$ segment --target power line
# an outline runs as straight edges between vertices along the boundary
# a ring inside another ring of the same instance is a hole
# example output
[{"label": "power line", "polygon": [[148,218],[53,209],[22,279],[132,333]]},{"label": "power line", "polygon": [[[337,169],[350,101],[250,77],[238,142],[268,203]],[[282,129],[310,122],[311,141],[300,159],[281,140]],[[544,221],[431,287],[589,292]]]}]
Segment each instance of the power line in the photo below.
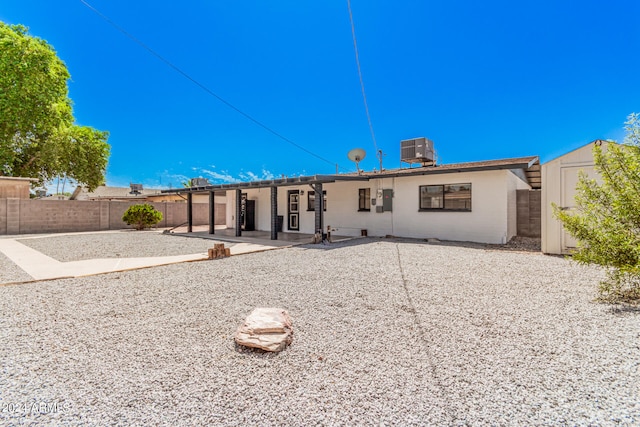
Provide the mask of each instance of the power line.
[{"label": "power line", "polygon": [[366,114],[371,135],[374,146],[376,153],[378,153],[378,148],[372,123],[369,111],[365,89],[362,75],[356,38],[354,22],[351,7],[350,0],[347,0],[349,15],[351,26],[353,42],[354,46],[355,56],[357,67],[363,98]]},{"label": "power line", "polygon": [[168,60],[134,36],[84,0],[78,0],[84,5],[120,32],[146,50],[175,71],[230,108],[264,129],[277,137],[312,156],[332,165],[337,165],[337,163],[331,161],[319,155],[314,153],[284,136],[274,130],[232,104],[217,94]]}]

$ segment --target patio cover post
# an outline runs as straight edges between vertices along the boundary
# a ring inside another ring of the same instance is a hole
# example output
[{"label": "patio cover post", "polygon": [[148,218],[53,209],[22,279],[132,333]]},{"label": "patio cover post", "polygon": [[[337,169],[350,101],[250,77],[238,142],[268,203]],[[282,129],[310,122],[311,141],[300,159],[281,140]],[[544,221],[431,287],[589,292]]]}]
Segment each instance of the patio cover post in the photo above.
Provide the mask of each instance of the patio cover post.
[{"label": "patio cover post", "polygon": [[187,220],[188,224],[187,228],[187,232],[190,233],[192,232],[193,224],[192,200],[192,193],[190,192],[188,193],[187,194]]},{"label": "patio cover post", "polygon": [[315,213],[315,233],[321,233],[324,241],[325,235],[323,227],[324,208],[323,183],[318,183],[313,186],[315,194],[315,201],[314,205]]},{"label": "patio cover post", "polygon": [[210,190],[209,195],[209,234],[215,234],[215,192]]},{"label": "patio cover post", "polygon": [[236,198],[235,202],[236,206],[235,223],[235,236],[239,238],[242,234],[241,226],[242,228],[242,220],[241,216],[242,212],[242,192],[240,189],[236,189]]},{"label": "patio cover post", "polygon": [[278,227],[277,204],[277,187],[272,185],[271,190],[271,240],[278,240]]}]

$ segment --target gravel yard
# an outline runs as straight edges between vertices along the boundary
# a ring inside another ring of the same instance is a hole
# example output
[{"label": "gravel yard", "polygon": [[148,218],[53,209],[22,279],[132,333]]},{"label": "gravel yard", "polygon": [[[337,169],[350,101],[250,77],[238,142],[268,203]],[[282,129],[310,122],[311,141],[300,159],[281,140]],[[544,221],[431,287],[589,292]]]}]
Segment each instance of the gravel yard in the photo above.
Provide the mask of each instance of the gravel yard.
[{"label": "gravel yard", "polygon": [[21,243],[39,251],[59,261],[63,262],[102,258],[141,257],[147,257],[180,255],[205,252],[214,245],[213,240],[167,235],[153,231],[138,231],[128,230],[119,232],[87,234],[87,233],[23,239],[16,239]]},{"label": "gravel yard", "polygon": [[[330,245],[302,246],[203,262],[179,264],[121,273],[0,287],[0,424],[51,425],[391,425],[640,425],[640,310],[592,303],[601,271],[542,254],[372,238]],[[256,305],[286,307],[294,321],[294,344],[277,355],[237,349],[232,338],[236,328]],[[58,404],[58,411],[47,410],[46,404]],[[161,236],[168,243],[177,237]]]},{"label": "gravel yard", "polygon": [[14,263],[10,259],[0,252],[0,284],[16,282],[21,282],[33,280],[33,278],[25,272]]}]

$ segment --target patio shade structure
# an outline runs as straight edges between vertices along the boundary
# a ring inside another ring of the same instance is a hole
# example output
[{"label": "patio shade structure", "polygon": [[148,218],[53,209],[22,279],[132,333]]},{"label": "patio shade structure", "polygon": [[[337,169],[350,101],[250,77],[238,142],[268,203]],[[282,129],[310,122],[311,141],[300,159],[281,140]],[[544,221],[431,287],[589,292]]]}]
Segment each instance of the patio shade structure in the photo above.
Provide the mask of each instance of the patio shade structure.
[{"label": "patio shade structure", "polygon": [[[310,185],[317,194],[322,194],[324,183],[331,183],[339,181],[368,181],[370,177],[362,175],[315,175],[313,176],[300,176],[300,177],[226,184],[219,184],[185,188],[161,190],[162,193],[187,194],[187,232],[192,232],[193,223],[192,206],[193,194],[209,194],[209,234],[215,234],[214,225],[214,204],[216,191],[227,191],[231,190],[236,192],[235,215],[235,232],[237,237],[242,236],[241,211],[241,195],[243,189],[271,188],[271,240],[277,240],[278,211],[277,200],[277,193],[278,187],[306,184]],[[315,200],[315,231],[322,233],[324,221],[323,198],[318,196]]]}]

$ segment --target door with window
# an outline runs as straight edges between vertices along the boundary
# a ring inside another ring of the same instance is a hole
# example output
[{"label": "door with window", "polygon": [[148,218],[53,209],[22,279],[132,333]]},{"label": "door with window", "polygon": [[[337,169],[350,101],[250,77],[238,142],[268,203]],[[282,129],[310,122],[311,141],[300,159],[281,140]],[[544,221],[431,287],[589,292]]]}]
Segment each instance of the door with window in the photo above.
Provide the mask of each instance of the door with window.
[{"label": "door with window", "polygon": [[299,231],[300,227],[299,223],[300,215],[300,197],[299,190],[288,190],[288,229],[294,231]]}]

